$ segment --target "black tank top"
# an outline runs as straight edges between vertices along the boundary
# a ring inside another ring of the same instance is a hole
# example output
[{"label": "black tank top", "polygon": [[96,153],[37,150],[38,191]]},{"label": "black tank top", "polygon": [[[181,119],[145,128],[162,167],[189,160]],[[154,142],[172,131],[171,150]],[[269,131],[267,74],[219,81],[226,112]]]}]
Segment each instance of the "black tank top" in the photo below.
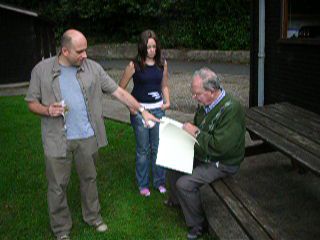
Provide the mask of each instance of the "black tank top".
[{"label": "black tank top", "polygon": [[144,103],[153,103],[158,102],[162,100],[162,86],[163,72],[163,68],[160,68],[156,65],[148,66],[150,65],[145,65],[144,69],[139,70],[141,69],[136,70],[133,76],[134,88],[133,86],[132,94],[137,100],[138,101]]}]

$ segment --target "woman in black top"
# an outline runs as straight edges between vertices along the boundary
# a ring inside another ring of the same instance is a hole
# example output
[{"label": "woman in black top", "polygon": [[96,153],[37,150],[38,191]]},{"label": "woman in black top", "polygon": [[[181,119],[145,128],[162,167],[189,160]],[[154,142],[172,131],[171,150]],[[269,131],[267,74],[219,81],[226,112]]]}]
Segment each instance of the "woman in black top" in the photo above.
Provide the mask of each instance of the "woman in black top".
[{"label": "woman in black top", "polygon": [[[138,53],[135,59],[129,63],[124,72],[121,80],[119,86],[125,89],[132,78],[134,85],[132,95],[139,101],[141,105],[151,113],[158,118],[164,116],[164,111],[170,107],[170,103],[168,83],[168,68],[166,60],[162,59],[160,45],[155,34],[152,30],[147,30],[141,33],[138,45]],[[165,180],[165,171],[162,167],[155,165],[159,142],[159,123],[150,122],[145,124],[140,114],[130,109],[130,120],[135,133],[136,143],[136,177],[139,189],[141,195],[146,197],[150,196],[149,181],[149,173],[150,161],[152,165],[153,181],[153,187],[157,189],[162,193],[166,193]]]}]

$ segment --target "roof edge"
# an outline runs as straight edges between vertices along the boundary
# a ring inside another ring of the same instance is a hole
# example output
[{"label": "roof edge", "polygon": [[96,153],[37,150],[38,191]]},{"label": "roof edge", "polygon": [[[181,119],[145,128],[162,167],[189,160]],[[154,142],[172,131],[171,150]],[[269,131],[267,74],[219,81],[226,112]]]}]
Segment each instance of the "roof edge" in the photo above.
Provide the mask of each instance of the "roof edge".
[{"label": "roof edge", "polygon": [[9,5],[1,4],[0,2],[0,8],[2,8],[13,11],[25,14],[26,15],[37,17],[39,17],[38,13],[31,11],[15,7]]}]

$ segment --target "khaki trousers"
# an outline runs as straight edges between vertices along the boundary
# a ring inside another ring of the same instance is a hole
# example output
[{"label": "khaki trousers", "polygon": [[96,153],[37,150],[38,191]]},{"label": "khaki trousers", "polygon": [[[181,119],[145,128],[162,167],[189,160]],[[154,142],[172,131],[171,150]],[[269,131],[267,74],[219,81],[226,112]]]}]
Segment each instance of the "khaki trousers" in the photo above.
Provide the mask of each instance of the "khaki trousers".
[{"label": "khaki trousers", "polygon": [[72,220],[67,201],[66,191],[71,173],[72,160],[74,160],[80,183],[82,213],[84,221],[90,225],[94,225],[102,220],[100,213],[100,207],[96,182],[96,176],[97,176],[95,164],[98,154],[97,142],[94,136],[90,138],[78,140],[67,140],[67,157],[58,158],[46,156],[46,173],[48,184],[48,190],[47,195],[51,229],[56,236],[60,236],[64,234],[69,234],[72,226]]}]

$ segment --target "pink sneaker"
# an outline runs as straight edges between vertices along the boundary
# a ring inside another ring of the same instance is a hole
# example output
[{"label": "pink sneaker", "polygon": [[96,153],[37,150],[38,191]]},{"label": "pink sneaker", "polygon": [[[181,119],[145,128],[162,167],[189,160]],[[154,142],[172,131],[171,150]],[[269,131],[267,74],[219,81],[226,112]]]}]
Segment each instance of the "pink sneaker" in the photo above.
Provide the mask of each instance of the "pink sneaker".
[{"label": "pink sneaker", "polygon": [[159,192],[162,194],[166,193],[166,191],[167,191],[165,187],[161,185],[161,186],[158,187]]},{"label": "pink sneaker", "polygon": [[151,194],[149,189],[147,188],[141,188],[140,191],[140,195],[144,196],[145,197],[149,197],[150,195]]}]

